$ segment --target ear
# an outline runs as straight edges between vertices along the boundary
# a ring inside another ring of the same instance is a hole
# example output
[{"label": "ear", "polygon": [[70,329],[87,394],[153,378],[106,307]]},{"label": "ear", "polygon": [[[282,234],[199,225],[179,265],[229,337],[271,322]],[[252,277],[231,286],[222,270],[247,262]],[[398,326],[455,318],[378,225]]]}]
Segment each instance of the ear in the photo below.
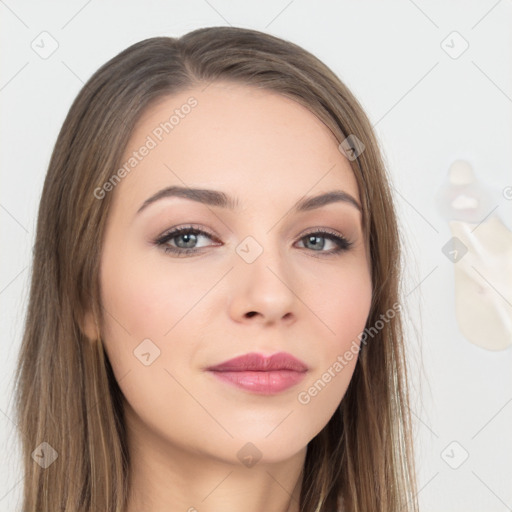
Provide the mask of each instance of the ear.
[{"label": "ear", "polygon": [[100,336],[100,329],[97,321],[95,316],[92,311],[88,310],[84,315],[80,328],[84,335],[91,341],[96,341]]}]

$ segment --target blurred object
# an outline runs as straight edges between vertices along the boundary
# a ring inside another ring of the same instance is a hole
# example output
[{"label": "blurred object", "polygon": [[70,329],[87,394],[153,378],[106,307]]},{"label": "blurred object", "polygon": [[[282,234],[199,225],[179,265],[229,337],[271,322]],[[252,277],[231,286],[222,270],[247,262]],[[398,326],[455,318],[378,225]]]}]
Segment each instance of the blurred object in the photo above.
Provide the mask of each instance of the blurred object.
[{"label": "blurred object", "polygon": [[491,213],[494,207],[491,192],[476,178],[470,163],[459,159],[450,166],[447,178],[436,197],[439,212],[448,223],[453,237],[443,248],[445,255],[454,263],[455,281],[455,307],[458,326],[463,335],[472,343],[488,350],[502,350],[512,345],[512,233],[496,213]]}]

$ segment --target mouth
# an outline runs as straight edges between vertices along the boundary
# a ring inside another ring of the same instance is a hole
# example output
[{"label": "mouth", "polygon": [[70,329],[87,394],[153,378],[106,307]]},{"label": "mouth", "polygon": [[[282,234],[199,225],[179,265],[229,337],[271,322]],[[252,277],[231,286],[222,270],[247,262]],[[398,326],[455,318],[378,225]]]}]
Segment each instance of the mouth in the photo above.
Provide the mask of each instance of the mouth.
[{"label": "mouth", "polygon": [[309,368],[306,364],[287,353],[281,352],[268,357],[255,353],[251,353],[229,360],[206,369],[220,380],[249,392],[267,395],[276,394],[286,390],[298,384],[305,376]]}]

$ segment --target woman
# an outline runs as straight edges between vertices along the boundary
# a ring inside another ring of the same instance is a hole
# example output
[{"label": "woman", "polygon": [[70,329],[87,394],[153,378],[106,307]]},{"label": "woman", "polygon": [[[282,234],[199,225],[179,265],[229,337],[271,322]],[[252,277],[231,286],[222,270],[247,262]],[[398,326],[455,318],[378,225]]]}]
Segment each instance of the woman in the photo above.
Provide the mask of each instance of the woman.
[{"label": "woman", "polygon": [[380,511],[417,510],[399,290],[399,234],[387,177],[371,125],[353,94],[324,64],[300,47],[272,36],[240,28],[215,27],[196,30],[179,38],[156,37],[133,45],[102,66],[84,86],[72,106],[59,135],[48,170],[40,204],[29,307],[17,374],[17,409],[24,454],[24,511],[246,511]]}]

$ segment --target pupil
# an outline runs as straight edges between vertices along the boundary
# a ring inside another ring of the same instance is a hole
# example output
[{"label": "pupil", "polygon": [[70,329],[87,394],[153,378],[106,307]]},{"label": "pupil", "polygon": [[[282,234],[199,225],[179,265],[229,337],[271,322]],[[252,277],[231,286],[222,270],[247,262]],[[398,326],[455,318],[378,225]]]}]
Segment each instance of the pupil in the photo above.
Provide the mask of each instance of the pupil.
[{"label": "pupil", "polygon": [[[185,244],[192,242],[193,245],[194,240],[193,238],[191,239],[188,237],[195,237],[195,235],[193,234],[184,234],[180,236],[185,240]],[[188,244],[187,247],[188,249]]]},{"label": "pupil", "polygon": [[314,246],[321,246],[323,249],[323,244],[319,243],[316,243],[315,240],[317,240],[322,237],[315,236],[317,235],[313,235],[308,237],[309,243],[310,241],[313,245]]}]

